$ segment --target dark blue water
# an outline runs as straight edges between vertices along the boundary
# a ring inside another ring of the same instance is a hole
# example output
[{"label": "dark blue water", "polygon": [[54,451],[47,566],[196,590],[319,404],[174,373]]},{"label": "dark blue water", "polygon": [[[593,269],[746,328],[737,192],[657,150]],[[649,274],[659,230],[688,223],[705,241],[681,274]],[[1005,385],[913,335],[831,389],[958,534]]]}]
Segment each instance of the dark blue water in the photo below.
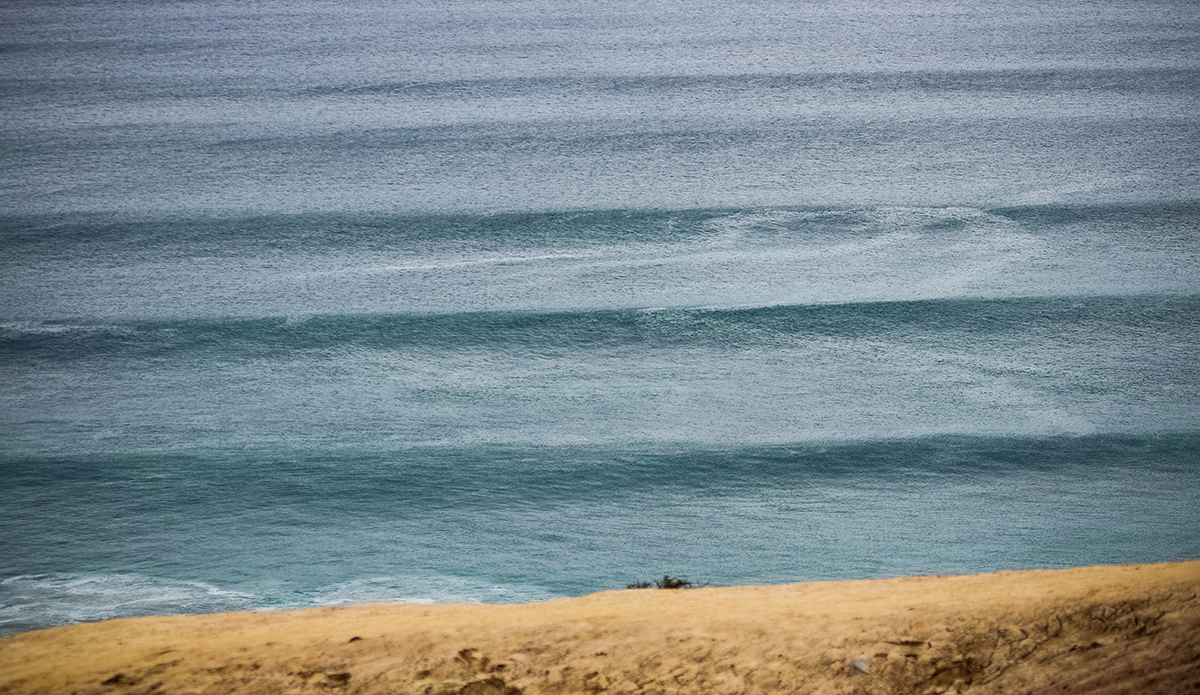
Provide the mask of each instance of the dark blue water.
[{"label": "dark blue water", "polygon": [[31,2],[0,9],[0,633],[119,616],[377,601],[527,601],[615,588],[665,573],[719,585],[1173,560],[1200,557],[1200,27],[1190,3],[845,4],[421,3],[133,3]]}]

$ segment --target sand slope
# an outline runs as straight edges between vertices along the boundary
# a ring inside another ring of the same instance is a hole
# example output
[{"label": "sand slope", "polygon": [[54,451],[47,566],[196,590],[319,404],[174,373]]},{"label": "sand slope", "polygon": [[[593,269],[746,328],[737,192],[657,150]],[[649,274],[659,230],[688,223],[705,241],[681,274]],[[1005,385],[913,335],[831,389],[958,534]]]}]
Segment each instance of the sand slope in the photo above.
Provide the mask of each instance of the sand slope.
[{"label": "sand slope", "polygon": [[499,695],[550,693],[939,693],[1200,693],[1200,561],[1170,564],[788,585],[684,590],[626,590],[527,605],[411,606],[384,604],[287,612],[126,619],[28,633],[0,640],[0,693],[353,693]]}]

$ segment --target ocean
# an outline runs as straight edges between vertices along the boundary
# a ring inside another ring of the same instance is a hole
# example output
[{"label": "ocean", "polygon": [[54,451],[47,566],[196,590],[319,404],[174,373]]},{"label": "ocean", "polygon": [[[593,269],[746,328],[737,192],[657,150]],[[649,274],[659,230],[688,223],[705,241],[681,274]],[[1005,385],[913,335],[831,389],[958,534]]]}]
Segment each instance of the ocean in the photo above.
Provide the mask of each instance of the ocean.
[{"label": "ocean", "polygon": [[1021,2],[550,2],[32,0],[0,6],[0,634],[116,617],[373,602],[527,602],[612,589],[669,574],[713,586],[1168,561],[1200,558],[1200,16],[1190,0]]}]

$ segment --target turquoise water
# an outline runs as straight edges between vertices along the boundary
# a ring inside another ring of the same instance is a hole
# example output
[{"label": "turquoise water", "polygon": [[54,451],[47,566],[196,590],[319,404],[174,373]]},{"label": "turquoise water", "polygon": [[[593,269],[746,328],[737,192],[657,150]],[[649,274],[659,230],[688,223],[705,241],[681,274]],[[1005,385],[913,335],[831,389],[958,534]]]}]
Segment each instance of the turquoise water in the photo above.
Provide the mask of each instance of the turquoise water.
[{"label": "turquoise water", "polygon": [[1200,557],[1200,226],[1196,18],[1187,3],[1011,4],[1002,11],[947,4],[564,6],[541,2],[384,5],[40,2],[0,9],[0,481],[0,632],[110,617],[377,601],[529,601],[616,588],[666,573],[721,585],[1176,560]]}]

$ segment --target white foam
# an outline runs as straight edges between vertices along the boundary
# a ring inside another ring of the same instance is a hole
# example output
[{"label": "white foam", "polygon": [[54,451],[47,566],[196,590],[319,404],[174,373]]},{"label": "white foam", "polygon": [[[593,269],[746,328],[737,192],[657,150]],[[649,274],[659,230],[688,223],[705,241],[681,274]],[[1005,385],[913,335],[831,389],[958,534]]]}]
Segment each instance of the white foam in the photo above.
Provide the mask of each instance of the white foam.
[{"label": "white foam", "polygon": [[247,609],[253,607],[257,599],[256,595],[222,589],[203,582],[167,579],[133,574],[48,574],[15,576],[0,581],[0,633],[131,616],[215,612]]},{"label": "white foam", "polygon": [[252,593],[225,589],[199,581],[177,580],[133,574],[44,574],[13,576],[0,581],[0,636],[41,628],[126,617],[259,610],[285,610],[311,607],[372,603],[431,604],[450,603],[510,603],[546,600],[555,596],[537,587],[507,586],[442,575],[418,575],[384,576],[358,579],[308,590]]},{"label": "white foam", "polygon": [[447,603],[511,603],[544,600],[554,597],[549,592],[533,587],[511,587],[441,575],[402,575],[373,577],[344,582],[320,588],[294,597],[279,608],[296,608],[304,606],[326,606],[371,603],[392,603],[428,605]]}]

